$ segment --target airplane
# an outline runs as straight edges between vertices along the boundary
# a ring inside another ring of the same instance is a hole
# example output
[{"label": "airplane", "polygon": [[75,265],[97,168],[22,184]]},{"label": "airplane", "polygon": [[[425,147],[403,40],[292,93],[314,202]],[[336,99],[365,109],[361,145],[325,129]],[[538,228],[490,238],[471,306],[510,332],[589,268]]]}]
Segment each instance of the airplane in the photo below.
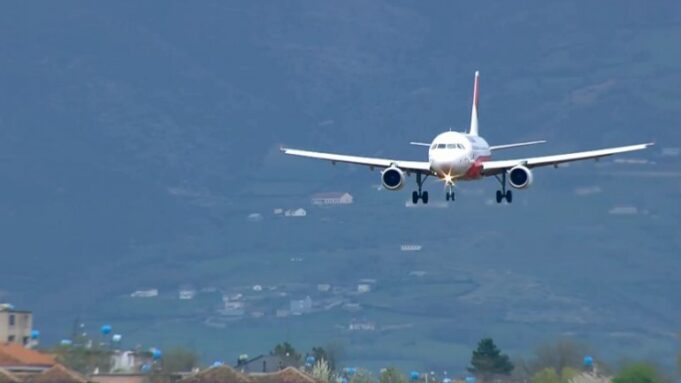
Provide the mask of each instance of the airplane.
[{"label": "airplane", "polygon": [[426,205],[429,200],[428,191],[423,190],[424,183],[428,177],[433,176],[443,181],[447,190],[445,196],[447,201],[455,201],[454,186],[456,182],[476,180],[493,176],[499,181],[500,188],[496,193],[497,204],[505,201],[512,204],[513,196],[512,191],[508,189],[508,185],[515,189],[526,189],[533,183],[533,168],[544,166],[552,166],[556,167],[560,164],[575,161],[600,158],[612,155],[643,150],[655,144],[647,143],[563,154],[493,161],[491,157],[493,152],[501,150],[545,143],[547,141],[542,140],[490,146],[479,134],[478,111],[480,73],[476,70],[474,79],[472,111],[469,130],[465,133],[450,131],[439,134],[430,143],[409,142],[413,145],[428,147],[428,161],[411,161],[383,158],[367,157],[310,151],[288,148],[281,148],[284,154],[330,161],[334,166],[337,162],[368,166],[371,170],[381,168],[381,181],[384,188],[391,191],[401,190],[405,183],[405,175],[415,174],[417,190],[412,192],[412,203],[416,205],[420,199]]}]

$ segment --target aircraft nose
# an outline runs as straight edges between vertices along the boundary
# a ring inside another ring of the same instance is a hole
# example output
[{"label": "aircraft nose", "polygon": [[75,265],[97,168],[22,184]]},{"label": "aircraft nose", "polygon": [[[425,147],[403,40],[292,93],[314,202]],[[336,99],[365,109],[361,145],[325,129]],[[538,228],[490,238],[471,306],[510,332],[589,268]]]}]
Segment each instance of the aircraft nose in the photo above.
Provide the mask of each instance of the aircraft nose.
[{"label": "aircraft nose", "polygon": [[455,159],[450,158],[446,159],[442,159],[434,158],[432,161],[432,166],[434,170],[441,174],[460,175],[464,174],[467,170],[469,165],[469,160],[463,156]]}]

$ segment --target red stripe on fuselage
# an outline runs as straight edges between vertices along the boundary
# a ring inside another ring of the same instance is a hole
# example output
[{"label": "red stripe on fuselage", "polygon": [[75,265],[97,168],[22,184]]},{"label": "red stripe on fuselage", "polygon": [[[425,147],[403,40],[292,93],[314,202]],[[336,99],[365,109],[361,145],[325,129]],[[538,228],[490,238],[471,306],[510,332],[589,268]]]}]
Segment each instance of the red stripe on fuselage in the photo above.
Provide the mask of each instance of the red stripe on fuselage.
[{"label": "red stripe on fuselage", "polygon": [[461,179],[465,180],[469,180],[478,179],[482,177],[483,163],[490,160],[492,156],[481,156],[475,159],[475,160],[469,169],[464,175]]}]

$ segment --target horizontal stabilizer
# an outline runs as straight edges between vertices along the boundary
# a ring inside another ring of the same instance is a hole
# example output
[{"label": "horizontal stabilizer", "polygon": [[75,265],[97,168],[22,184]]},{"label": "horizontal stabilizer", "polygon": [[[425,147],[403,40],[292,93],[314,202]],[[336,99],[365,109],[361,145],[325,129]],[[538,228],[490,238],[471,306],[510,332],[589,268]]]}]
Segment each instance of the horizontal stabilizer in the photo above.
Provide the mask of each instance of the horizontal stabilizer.
[{"label": "horizontal stabilizer", "polygon": [[490,146],[490,150],[497,150],[513,148],[518,147],[527,146],[546,143],[546,140],[537,140],[539,141],[534,141],[518,143],[509,144],[501,145]]}]

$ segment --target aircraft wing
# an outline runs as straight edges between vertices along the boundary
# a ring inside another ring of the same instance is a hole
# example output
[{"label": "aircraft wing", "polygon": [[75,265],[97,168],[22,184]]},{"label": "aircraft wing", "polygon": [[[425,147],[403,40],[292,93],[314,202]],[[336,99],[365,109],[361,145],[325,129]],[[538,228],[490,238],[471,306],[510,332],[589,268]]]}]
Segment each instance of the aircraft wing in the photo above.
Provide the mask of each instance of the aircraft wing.
[{"label": "aircraft wing", "polygon": [[547,156],[508,160],[492,161],[483,162],[482,175],[487,176],[495,175],[519,165],[523,165],[529,168],[552,165],[588,159],[595,159],[616,154],[624,153],[642,150],[654,145],[653,143],[642,144],[634,145],[610,148],[580,152]]},{"label": "aircraft wing", "polygon": [[290,155],[310,158],[330,161],[334,164],[338,162],[368,166],[370,167],[387,168],[394,165],[403,170],[416,172],[431,173],[430,162],[408,161],[396,160],[380,158],[355,156],[330,153],[317,152],[294,149],[286,148],[281,149],[285,154]]},{"label": "aircraft wing", "polygon": [[546,143],[546,141],[544,140],[540,140],[538,141],[534,141],[518,143],[500,145],[496,145],[490,146],[490,151],[505,149],[527,146]]}]

